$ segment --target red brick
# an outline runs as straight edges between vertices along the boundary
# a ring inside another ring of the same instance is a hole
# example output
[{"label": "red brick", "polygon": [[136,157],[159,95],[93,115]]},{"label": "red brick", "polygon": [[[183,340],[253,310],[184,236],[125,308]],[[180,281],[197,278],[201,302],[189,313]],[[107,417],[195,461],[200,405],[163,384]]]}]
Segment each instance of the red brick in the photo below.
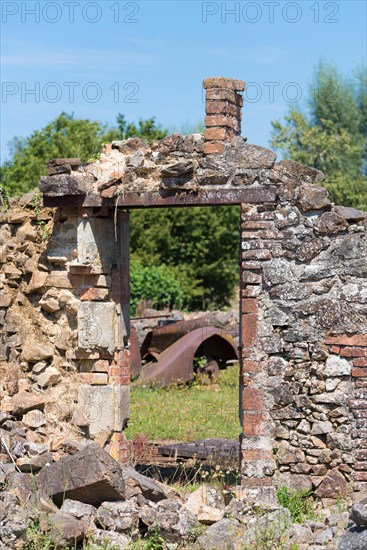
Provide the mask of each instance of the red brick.
[{"label": "red brick", "polygon": [[367,346],[367,334],[349,336],[345,334],[335,336],[330,336],[326,338],[325,343],[328,344],[334,344],[348,346]]},{"label": "red brick", "polygon": [[242,254],[242,259],[247,260],[252,260],[250,259],[259,260],[269,260],[273,257],[270,250],[262,249],[258,249],[260,250],[253,250],[243,251]]},{"label": "red brick", "polygon": [[243,289],[242,290],[242,297],[258,297],[261,291],[261,287],[259,286],[252,286],[250,285]]},{"label": "red brick", "polygon": [[109,368],[109,361],[107,360],[100,359],[94,363],[93,370],[93,372],[103,372],[107,373]]},{"label": "red brick", "polygon": [[273,484],[273,478],[269,477],[257,478],[259,477],[253,478],[243,477],[241,480],[241,486],[245,488],[248,487],[255,487],[272,486]]},{"label": "red brick", "polygon": [[357,358],[353,360],[353,365],[356,367],[367,367],[367,358],[363,357],[359,358]]},{"label": "red brick", "polygon": [[93,385],[107,385],[108,383],[108,378],[107,373],[81,373],[78,375],[81,382],[81,383]]},{"label": "red brick", "polygon": [[363,449],[361,450],[356,450],[354,454],[354,458],[359,461],[367,461],[367,449]]},{"label": "red brick", "polygon": [[356,400],[351,400],[349,401],[349,405],[351,409],[367,409],[367,402],[364,400],[354,399]]},{"label": "red brick", "polygon": [[357,347],[344,347],[346,348],[342,348],[340,352],[340,356],[347,357],[367,357],[367,348]]},{"label": "red brick", "polygon": [[253,381],[251,377],[248,372],[243,372],[239,374],[239,386],[241,389],[241,391],[245,388],[253,385]]},{"label": "red brick", "polygon": [[367,483],[365,482],[358,482],[353,484],[353,489],[356,493],[358,491],[367,492]]},{"label": "red brick", "polygon": [[208,141],[222,141],[226,140],[228,133],[228,131],[224,128],[206,128],[204,134],[204,139]]},{"label": "red brick", "polygon": [[203,86],[206,90],[214,88],[234,90],[239,91],[243,91],[245,88],[245,82],[241,80],[240,80],[221,77],[217,78],[208,78],[203,80]]},{"label": "red brick", "polygon": [[242,231],[242,240],[251,239],[278,239],[293,238],[293,231],[265,230],[260,230],[256,231]]},{"label": "red brick", "polygon": [[249,411],[261,411],[266,410],[264,399],[264,393],[262,389],[252,387],[248,387],[243,390],[243,409]]},{"label": "red brick", "polygon": [[224,152],[224,143],[222,142],[205,142],[204,145],[204,149],[203,147],[204,154],[220,154]]},{"label": "red brick", "polygon": [[242,274],[242,282],[246,284],[261,284],[262,282],[262,275],[260,274],[254,273],[250,271],[244,271]]},{"label": "red brick", "polygon": [[245,242],[243,242],[242,246],[243,250],[249,251],[262,250],[266,249],[272,251],[274,244],[273,240],[266,240],[252,239],[254,240],[249,240]]},{"label": "red brick", "polygon": [[354,469],[357,470],[363,470],[363,471],[367,470],[367,461],[356,461],[354,464]]},{"label": "red brick", "polygon": [[239,116],[239,109],[237,106],[226,101],[206,101],[206,114],[220,114],[227,115],[235,117]]},{"label": "red brick", "polygon": [[255,261],[248,261],[246,262],[242,262],[241,264],[241,268],[244,270],[258,270],[256,271],[262,270],[263,266],[261,262]]},{"label": "red brick", "polygon": [[249,213],[248,211],[249,207],[247,204],[242,204],[241,207],[242,211],[241,216],[242,221],[244,222],[248,220],[274,220],[274,212],[270,211],[258,212],[253,212]]},{"label": "red brick", "polygon": [[242,313],[257,313],[258,311],[258,300],[255,298],[244,298],[241,303],[241,307]]},{"label": "red brick", "polygon": [[244,372],[263,372],[264,370],[264,362],[250,361],[245,360],[244,362],[243,360],[243,368]]},{"label": "red brick", "polygon": [[120,376],[121,371],[120,367],[116,366],[112,366],[114,367],[110,367],[108,374],[111,376]]},{"label": "red brick", "polygon": [[243,107],[243,97],[241,93],[227,89],[212,88],[206,91],[206,100],[225,100],[238,106],[239,107]]},{"label": "red brick", "polygon": [[252,413],[254,412],[244,412],[243,417],[243,434],[246,436],[259,436],[266,435],[268,430],[268,417],[266,413],[260,412]]},{"label": "red brick", "polygon": [[367,481],[367,471],[355,471],[354,474],[354,480],[357,481]]},{"label": "red brick", "polygon": [[254,346],[256,340],[257,332],[257,328],[258,316],[255,314],[243,314],[242,317],[242,344],[245,348],[249,348]]},{"label": "red brick", "polygon": [[273,458],[273,452],[270,450],[255,449],[253,450],[244,450],[242,451],[242,455],[243,459],[247,461],[260,460],[272,460]]},{"label": "red brick", "polygon": [[244,229],[274,229],[274,223],[273,221],[261,220],[256,221],[254,220],[247,220],[242,223],[241,227]]},{"label": "red brick", "polygon": [[127,348],[126,350],[122,350],[114,353],[114,360],[116,365],[122,367],[130,367],[131,361],[130,352]]},{"label": "red brick", "polygon": [[355,388],[367,388],[367,380],[364,378],[356,378],[355,381]]},{"label": "red brick", "polygon": [[340,347],[332,346],[330,348],[330,352],[332,353],[339,354],[340,350]]},{"label": "red brick", "polygon": [[80,288],[79,292],[80,300],[83,301],[98,301],[105,300],[108,296],[109,291],[107,289],[95,288],[85,288],[87,289]]},{"label": "red brick", "polygon": [[108,379],[108,383],[112,385],[125,385],[125,384],[122,377],[118,376],[112,376],[110,375]]},{"label": "red brick", "polygon": [[205,127],[225,127],[230,128],[236,131],[239,131],[239,123],[237,119],[233,117],[221,115],[207,115],[205,118]]},{"label": "red brick", "polygon": [[353,368],[351,373],[353,377],[367,377],[367,368]]}]

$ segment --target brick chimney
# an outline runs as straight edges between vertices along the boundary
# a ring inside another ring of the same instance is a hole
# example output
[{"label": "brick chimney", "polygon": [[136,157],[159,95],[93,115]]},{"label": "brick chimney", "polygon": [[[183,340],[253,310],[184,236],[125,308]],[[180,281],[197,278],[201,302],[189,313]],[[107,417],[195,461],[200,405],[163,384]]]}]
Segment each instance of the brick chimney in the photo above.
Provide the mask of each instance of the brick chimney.
[{"label": "brick chimney", "polygon": [[241,110],[243,103],[242,93],[245,88],[245,83],[239,80],[224,78],[208,78],[203,81],[203,86],[206,91],[206,105],[204,153],[208,155],[222,153],[224,152],[224,145],[226,141],[230,141],[241,134]]}]

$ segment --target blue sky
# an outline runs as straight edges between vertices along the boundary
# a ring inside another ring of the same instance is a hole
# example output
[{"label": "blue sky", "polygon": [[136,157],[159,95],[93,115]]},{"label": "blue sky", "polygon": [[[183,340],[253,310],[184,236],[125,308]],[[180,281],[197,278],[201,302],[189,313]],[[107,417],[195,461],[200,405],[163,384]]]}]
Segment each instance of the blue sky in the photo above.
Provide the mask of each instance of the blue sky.
[{"label": "blue sky", "polygon": [[250,84],[245,96],[242,133],[253,143],[268,145],[271,128],[270,122],[286,113],[289,104],[299,99],[301,104],[313,83],[313,69],[320,59],[333,63],[342,72],[350,75],[357,64],[366,60],[366,1],[280,1],[203,2],[198,0],[172,1],[75,0],[1,1],[2,28],[1,49],[2,60],[1,133],[2,161],[8,157],[7,143],[15,136],[25,137],[54,118],[62,111],[113,124],[119,111],[124,113],[129,122],[153,116],[170,130],[180,130],[196,124],[204,115],[202,81],[204,77],[223,76],[243,79]]}]

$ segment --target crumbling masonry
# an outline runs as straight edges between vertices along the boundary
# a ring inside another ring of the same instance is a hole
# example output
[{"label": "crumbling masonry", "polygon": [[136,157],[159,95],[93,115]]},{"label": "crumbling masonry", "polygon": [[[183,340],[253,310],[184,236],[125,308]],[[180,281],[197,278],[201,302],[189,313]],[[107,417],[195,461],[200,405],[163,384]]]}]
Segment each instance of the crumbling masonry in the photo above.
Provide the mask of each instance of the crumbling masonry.
[{"label": "crumbling masonry", "polygon": [[[46,396],[46,411],[51,410],[65,426],[76,426],[122,461],[128,457],[123,430],[129,415],[129,221],[128,208],[241,204],[242,255],[240,292],[241,336],[240,416],[243,424],[241,465],[244,489],[250,493],[269,492],[276,481],[299,487],[313,487],[321,498],[367,489],[367,301],[366,214],[351,208],[332,205],[320,183],[324,178],[323,173],[291,161],[275,162],[276,154],[266,148],[249,144],[240,136],[243,81],[220,78],[204,80],[207,97],[204,135],[173,135],[149,145],[138,137],[106,145],[97,161],[83,166],[78,159],[58,159],[49,164],[50,176],[41,178],[39,186],[43,193],[45,210],[35,213],[26,196],[0,213],[0,244],[2,267],[0,298],[1,348],[0,359],[4,363],[1,411],[14,411],[17,392]],[[23,373],[31,370],[34,384],[31,389]]]}]

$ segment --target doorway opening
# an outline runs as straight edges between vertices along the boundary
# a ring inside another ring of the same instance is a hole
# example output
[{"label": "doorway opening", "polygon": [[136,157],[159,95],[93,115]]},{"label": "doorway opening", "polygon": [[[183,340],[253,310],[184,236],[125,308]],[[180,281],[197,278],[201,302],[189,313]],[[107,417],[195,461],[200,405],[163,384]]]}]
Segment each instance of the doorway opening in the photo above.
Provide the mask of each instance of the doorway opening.
[{"label": "doorway opening", "polygon": [[130,460],[146,474],[163,475],[165,481],[202,480],[213,475],[224,478],[237,477],[239,465],[239,436],[241,432],[239,417],[239,282],[240,206],[207,207],[132,210],[130,214],[130,277],[132,382],[130,404],[130,419],[125,434],[129,442]]}]

